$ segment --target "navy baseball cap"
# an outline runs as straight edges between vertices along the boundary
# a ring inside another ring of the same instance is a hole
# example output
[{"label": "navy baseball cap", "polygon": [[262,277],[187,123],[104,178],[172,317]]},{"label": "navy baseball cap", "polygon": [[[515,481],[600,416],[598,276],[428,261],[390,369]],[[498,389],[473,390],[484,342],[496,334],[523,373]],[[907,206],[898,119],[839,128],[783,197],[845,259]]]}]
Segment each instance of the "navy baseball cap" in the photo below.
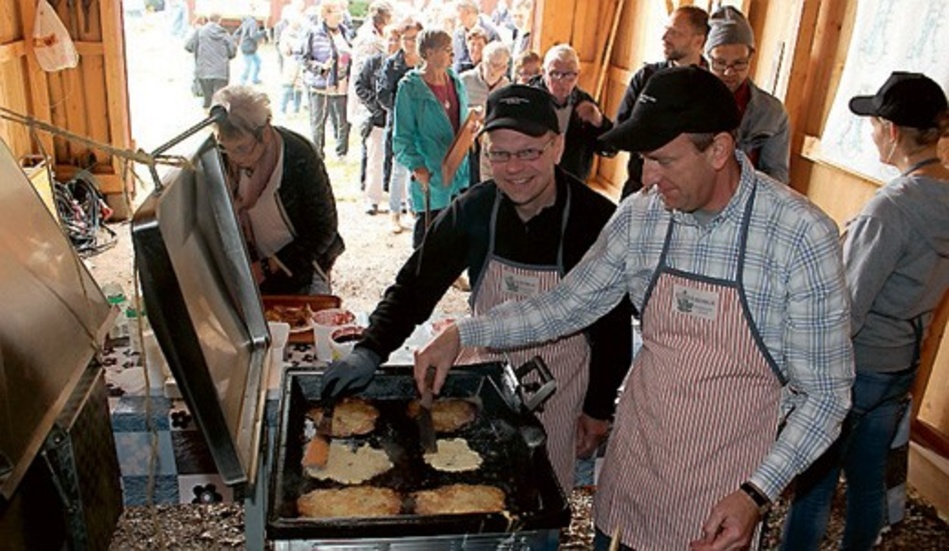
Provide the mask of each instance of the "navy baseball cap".
[{"label": "navy baseball cap", "polygon": [[560,133],[559,124],[551,95],[543,89],[525,85],[512,84],[493,91],[487,98],[485,115],[481,133],[497,129],[511,129],[535,137],[541,136],[549,132]]},{"label": "navy baseball cap", "polygon": [[739,127],[741,118],[733,95],[721,80],[707,70],[695,66],[667,68],[654,74],[638,97],[630,117],[603,135],[600,140],[617,149],[635,152],[652,151],[662,147],[683,133],[708,133],[729,132]]},{"label": "navy baseball cap", "polygon": [[849,101],[849,108],[854,114],[864,116],[878,116],[901,126],[924,129],[937,127],[939,115],[947,110],[947,98],[939,84],[923,74],[907,72],[893,72],[887,80],[874,96],[856,96]]}]

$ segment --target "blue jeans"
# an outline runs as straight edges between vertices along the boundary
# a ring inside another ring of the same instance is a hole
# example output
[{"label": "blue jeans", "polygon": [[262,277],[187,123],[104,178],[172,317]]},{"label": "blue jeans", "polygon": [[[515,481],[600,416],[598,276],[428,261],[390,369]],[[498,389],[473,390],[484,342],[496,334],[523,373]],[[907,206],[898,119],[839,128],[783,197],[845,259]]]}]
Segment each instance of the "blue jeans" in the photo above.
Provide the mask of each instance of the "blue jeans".
[{"label": "blue jeans", "polygon": [[[608,551],[612,538],[597,527],[595,529],[595,534],[593,544],[594,551]],[[632,551],[632,548],[620,543],[619,547],[620,551]]]},{"label": "blue jeans", "polygon": [[244,69],[241,78],[241,84],[247,84],[249,79],[250,79],[252,83],[257,84],[261,82],[259,76],[261,63],[261,59],[258,53],[256,52],[250,54],[242,54],[244,62]]},{"label": "blue jeans", "polygon": [[302,90],[296,87],[292,84],[282,85],[283,92],[281,97],[280,110],[281,114],[287,114],[287,109],[290,104],[291,100],[293,101],[294,113],[299,113],[302,100]]},{"label": "blue jeans", "polygon": [[854,550],[871,549],[886,521],[886,491],[885,472],[888,453],[906,406],[906,397],[912,386],[917,369],[911,368],[899,372],[891,373],[858,372],[853,387],[853,407],[843,423],[841,436],[814,464],[797,478],[794,501],[787,517],[781,549],[791,551],[818,549],[826,530],[832,500],[842,468],[847,481],[846,527],[841,549]]},{"label": "blue jeans", "polygon": [[397,161],[393,161],[389,187],[389,208],[391,213],[400,213],[407,194],[407,186],[410,175],[408,170]]}]

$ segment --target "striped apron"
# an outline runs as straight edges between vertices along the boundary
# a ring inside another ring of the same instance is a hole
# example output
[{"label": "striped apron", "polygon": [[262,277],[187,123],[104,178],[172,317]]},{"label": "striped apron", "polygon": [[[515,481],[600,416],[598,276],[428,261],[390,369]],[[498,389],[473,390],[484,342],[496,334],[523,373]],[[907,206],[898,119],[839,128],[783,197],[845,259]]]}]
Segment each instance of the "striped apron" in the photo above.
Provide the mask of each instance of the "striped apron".
[{"label": "striped apron", "polygon": [[[569,493],[573,486],[576,455],[576,433],[589,378],[589,346],[584,333],[577,333],[537,345],[501,350],[481,348],[463,348],[456,362],[457,365],[491,361],[508,361],[514,368],[539,355],[543,358],[556,381],[557,389],[538,416],[547,434],[547,452],[558,480],[565,492]],[[564,275],[562,242],[570,210],[570,191],[567,187],[567,196],[562,217],[561,236],[556,265],[526,265],[503,259],[495,254],[495,230],[501,195],[496,198],[490,219],[488,252],[477,282],[472,286],[471,307],[474,315],[481,315],[497,305],[510,301],[521,300],[555,287]]]},{"label": "striped apron", "polygon": [[645,297],[643,311],[643,348],[636,357],[617,409],[615,428],[611,435],[595,500],[596,526],[609,535],[618,529],[623,544],[639,551],[688,549],[689,543],[702,537],[702,525],[714,505],[748,479],[769,451],[777,431],[781,389],[777,366],[764,346],[748,310],[742,280],[749,220],[755,195],[753,191],[746,207],[736,245],[739,256],[734,280],[715,279],[674,269],[666,264],[668,247],[674,230],[674,220],[669,223],[662,254]]}]

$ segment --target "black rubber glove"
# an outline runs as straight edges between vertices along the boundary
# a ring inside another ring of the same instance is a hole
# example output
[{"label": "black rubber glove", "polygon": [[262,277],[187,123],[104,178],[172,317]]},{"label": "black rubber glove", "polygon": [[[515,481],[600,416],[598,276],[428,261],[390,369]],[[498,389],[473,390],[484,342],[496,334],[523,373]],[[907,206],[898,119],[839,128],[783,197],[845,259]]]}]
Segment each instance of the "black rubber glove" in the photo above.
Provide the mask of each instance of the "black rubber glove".
[{"label": "black rubber glove", "polygon": [[380,356],[370,349],[363,347],[357,347],[343,359],[332,362],[324,373],[322,379],[322,387],[321,396],[322,400],[334,399],[345,394],[351,394],[363,389],[370,383],[376,370],[382,362]]}]

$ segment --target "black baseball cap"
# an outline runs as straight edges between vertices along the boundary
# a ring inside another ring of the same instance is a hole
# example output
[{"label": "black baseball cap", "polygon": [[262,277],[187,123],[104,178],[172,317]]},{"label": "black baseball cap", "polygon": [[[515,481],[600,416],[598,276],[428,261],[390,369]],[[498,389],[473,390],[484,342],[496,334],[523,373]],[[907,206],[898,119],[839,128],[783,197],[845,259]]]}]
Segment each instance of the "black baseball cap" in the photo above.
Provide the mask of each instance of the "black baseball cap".
[{"label": "black baseball cap", "polygon": [[849,108],[854,114],[864,116],[878,116],[901,126],[923,129],[938,127],[938,116],[947,109],[947,98],[939,84],[923,74],[907,72],[893,72],[874,96],[856,96],[849,101]]},{"label": "black baseball cap", "polygon": [[549,132],[560,133],[559,124],[551,95],[545,90],[531,86],[512,84],[493,91],[487,98],[484,121],[481,133],[497,129],[511,129],[537,138]]},{"label": "black baseball cap", "polygon": [[714,133],[731,131],[739,127],[741,119],[733,94],[720,79],[708,71],[695,66],[666,68],[654,74],[638,97],[630,117],[603,135],[600,139],[614,148],[635,152],[652,151],[665,145],[683,133]]}]

